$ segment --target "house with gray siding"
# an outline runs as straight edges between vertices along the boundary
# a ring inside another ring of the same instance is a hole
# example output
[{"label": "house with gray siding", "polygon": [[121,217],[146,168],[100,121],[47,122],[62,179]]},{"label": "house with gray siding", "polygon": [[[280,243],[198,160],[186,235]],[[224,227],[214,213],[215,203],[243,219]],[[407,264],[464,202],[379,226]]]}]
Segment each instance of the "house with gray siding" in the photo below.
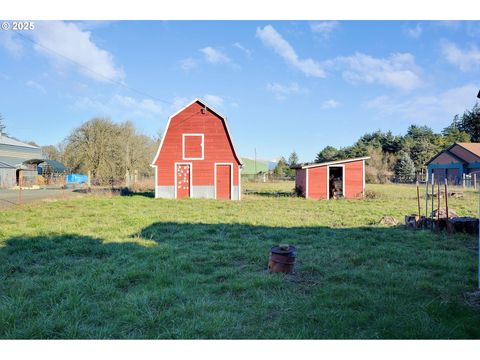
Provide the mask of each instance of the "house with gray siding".
[{"label": "house with gray siding", "polygon": [[37,175],[37,165],[44,161],[43,155],[40,147],[25,143],[0,133],[0,188],[8,188],[18,185],[21,175],[25,184],[33,183]]}]

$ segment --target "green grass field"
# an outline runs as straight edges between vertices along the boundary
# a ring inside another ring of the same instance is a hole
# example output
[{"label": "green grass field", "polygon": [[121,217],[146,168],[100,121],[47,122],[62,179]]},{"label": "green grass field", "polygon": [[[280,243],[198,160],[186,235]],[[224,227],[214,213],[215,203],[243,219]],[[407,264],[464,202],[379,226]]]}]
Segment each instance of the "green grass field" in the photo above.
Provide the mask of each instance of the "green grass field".
[{"label": "green grass field", "polygon": [[[371,185],[366,188],[377,196],[364,200],[315,201],[292,197],[274,197],[274,191],[291,191],[293,183],[245,183],[242,187],[262,194],[245,196],[241,202],[190,199],[180,201],[152,199],[148,194],[120,197],[94,196],[36,204],[0,211],[0,338],[312,338],[480,338],[480,310],[467,304],[463,293],[475,290],[477,269],[477,240],[475,236],[434,234],[429,231],[415,231],[378,224],[383,215],[395,216],[402,223],[404,215],[417,211],[415,187],[396,185]],[[266,269],[270,247],[279,243],[289,243],[297,246],[297,272],[293,275],[267,274]],[[461,215],[477,215],[478,199],[474,193],[466,193],[465,198],[452,200],[450,206]]]}]

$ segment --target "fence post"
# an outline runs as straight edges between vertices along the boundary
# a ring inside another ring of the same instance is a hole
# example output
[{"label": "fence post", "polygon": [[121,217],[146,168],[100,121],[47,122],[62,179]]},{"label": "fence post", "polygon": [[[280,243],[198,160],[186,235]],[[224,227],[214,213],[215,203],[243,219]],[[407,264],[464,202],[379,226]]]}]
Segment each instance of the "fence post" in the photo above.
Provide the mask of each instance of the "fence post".
[{"label": "fence post", "polygon": [[125,178],[125,184],[128,189],[130,186],[130,176],[128,168],[126,171]]},{"label": "fence post", "polygon": [[477,180],[477,175],[475,172],[473,175],[473,186],[475,191],[477,189],[477,185],[476,178]]},{"label": "fence post", "polygon": [[[433,220],[434,200],[434,191],[435,193],[434,184],[434,177],[435,179],[434,173],[432,173],[431,180],[431,187],[432,191],[431,196],[431,216],[430,216],[432,219]],[[432,222],[432,227],[433,225],[433,221]]]},{"label": "fence post", "polygon": [[466,177],[465,173],[463,173],[462,178],[462,185],[463,189],[465,189],[466,181]]},{"label": "fence post", "polygon": [[89,169],[87,175],[88,176],[87,183],[88,188],[90,189],[91,187],[91,172]]}]

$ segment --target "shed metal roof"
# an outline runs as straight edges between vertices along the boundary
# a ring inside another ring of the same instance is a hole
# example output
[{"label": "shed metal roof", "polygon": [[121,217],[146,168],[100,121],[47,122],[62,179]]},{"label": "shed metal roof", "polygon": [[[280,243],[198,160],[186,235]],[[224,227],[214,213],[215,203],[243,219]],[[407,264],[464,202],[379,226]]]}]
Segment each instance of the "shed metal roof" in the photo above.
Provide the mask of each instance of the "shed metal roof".
[{"label": "shed metal roof", "polygon": [[310,163],[300,164],[290,167],[293,169],[302,169],[318,167],[334,165],[338,165],[351,162],[365,160],[367,160],[371,158],[367,156],[368,157],[363,157],[347,159],[333,161],[320,163]]},{"label": "shed metal roof", "polygon": [[7,163],[0,161],[0,168],[8,168],[15,169],[15,167]]},{"label": "shed metal roof", "polygon": [[39,167],[43,168],[50,167],[55,172],[64,172],[67,170],[65,166],[65,165],[58,161],[54,160],[46,159],[40,165],[39,163]]},{"label": "shed metal roof", "polygon": [[35,149],[39,149],[39,147],[37,146],[31,145],[20,141],[9,137],[3,134],[1,134],[0,137],[0,144],[16,146],[31,148]]}]

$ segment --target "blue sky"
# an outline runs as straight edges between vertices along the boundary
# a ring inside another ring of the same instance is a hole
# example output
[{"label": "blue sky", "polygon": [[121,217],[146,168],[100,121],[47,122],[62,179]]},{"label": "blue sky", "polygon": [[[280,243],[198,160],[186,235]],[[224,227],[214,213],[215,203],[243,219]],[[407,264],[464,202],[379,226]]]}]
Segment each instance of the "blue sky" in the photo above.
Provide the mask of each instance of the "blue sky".
[{"label": "blue sky", "polygon": [[[243,156],[253,156],[255,147],[259,158],[273,159],[296,150],[302,161],[311,161],[322,147],[329,145],[340,147],[350,145],[367,131],[391,130],[396,134],[404,133],[410,124],[427,125],[438,131],[450,123],[453,116],[473,106],[480,84],[480,22],[392,21],[199,21],[37,22],[34,30],[21,32],[36,43],[26,40],[10,30],[0,30],[0,113],[5,117],[8,133],[20,139],[33,140],[42,145],[58,143],[84,121],[96,116],[107,116],[117,122],[132,120],[140,131],[153,136],[164,130],[168,116],[196,97],[202,98],[226,115],[238,152]],[[135,92],[120,84],[140,91]]]}]

